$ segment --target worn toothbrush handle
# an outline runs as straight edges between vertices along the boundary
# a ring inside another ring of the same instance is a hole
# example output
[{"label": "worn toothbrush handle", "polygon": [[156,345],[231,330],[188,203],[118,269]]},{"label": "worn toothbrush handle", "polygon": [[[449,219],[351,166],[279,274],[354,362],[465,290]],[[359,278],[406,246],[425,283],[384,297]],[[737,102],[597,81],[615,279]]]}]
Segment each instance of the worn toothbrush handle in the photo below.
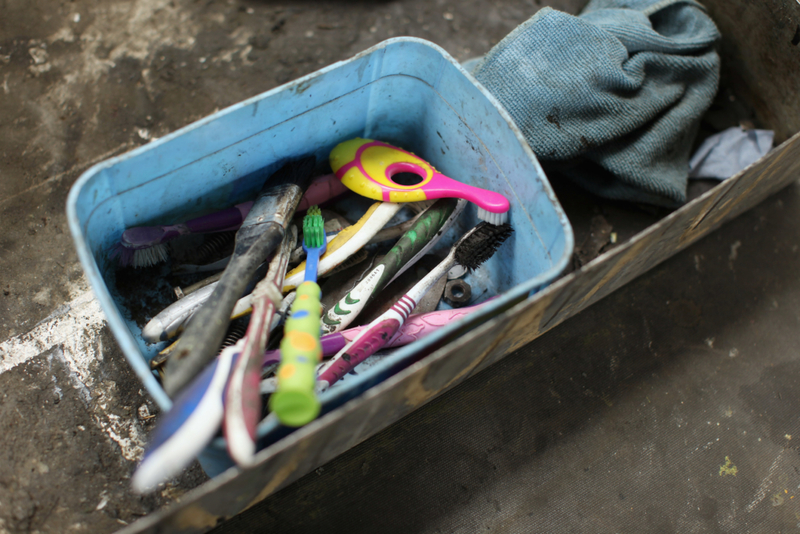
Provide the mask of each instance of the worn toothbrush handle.
[{"label": "worn toothbrush handle", "polygon": [[[263,350],[269,330],[264,324],[271,320],[274,310],[274,305],[271,301],[265,302],[260,301],[253,304],[253,313],[248,329],[248,334],[236,346],[242,353],[231,375],[225,390],[223,429],[229,454],[238,465],[246,466],[251,465],[256,451],[256,426],[261,417],[261,400],[259,391],[260,377],[260,358],[254,356]],[[251,332],[255,339],[249,339]]]},{"label": "worn toothbrush handle", "polygon": [[[249,213],[254,201],[247,201],[230,208],[189,220],[182,224],[163,227],[168,231],[174,229],[177,235],[187,232],[179,227],[183,226],[192,233],[210,233],[234,230],[239,228]],[[322,203],[344,193],[349,190],[332,173],[315,179],[306,191],[297,207],[297,211],[302,211],[313,205]]]},{"label": "worn toothbrush handle", "polygon": [[[447,325],[459,320],[483,307],[493,299],[489,299],[483,303],[469,307],[454,309],[434,311],[421,314],[416,314],[409,316],[397,333],[386,343],[385,348],[391,348],[405,346],[430,335]],[[360,326],[338,333],[345,338],[346,342],[353,339],[368,326]],[[323,357],[333,354],[324,350],[327,343],[334,344],[325,339],[332,336],[322,337],[323,349]]]},{"label": "worn toothbrush handle", "polygon": [[[183,226],[193,233],[208,233],[235,230],[239,228],[252,208],[253,201],[248,201],[221,211],[192,219],[180,225],[174,225],[179,234],[184,233],[177,229]],[[296,210],[301,211],[313,205],[322,203],[344,193],[349,190],[332,173],[318,178],[314,180],[304,194]],[[165,230],[171,230],[173,226],[166,226]]]},{"label": "worn toothbrush handle", "polygon": [[262,413],[262,405],[259,385],[261,376],[262,356],[268,340],[275,311],[280,302],[280,290],[292,250],[296,242],[297,232],[295,225],[291,225],[287,230],[284,239],[270,263],[266,276],[255,287],[252,294],[252,313],[245,337],[237,343],[236,347],[241,347],[241,355],[226,386],[223,428],[229,453],[238,465],[251,465],[256,451],[256,428]]},{"label": "worn toothbrush handle", "polygon": [[[396,334],[386,343],[385,348],[394,348],[404,346],[421,339],[435,332],[441,328],[470,314],[484,306],[494,299],[489,299],[483,303],[469,307],[455,309],[434,311],[429,313],[410,315]],[[365,325],[322,336],[320,340],[323,358],[335,355],[350,342],[355,340],[358,335],[370,326]],[[263,368],[280,362],[280,350],[270,350],[265,352],[262,362]]]},{"label": "worn toothbrush handle", "polygon": [[376,352],[385,346],[387,341],[399,330],[401,323],[397,318],[393,317],[379,321],[363,332],[340,353],[341,356],[336,358],[320,375],[319,380],[330,386]]},{"label": "worn toothbrush handle", "polygon": [[192,233],[208,233],[226,231],[238,229],[242,224],[253,205],[253,201],[248,201],[227,209],[203,216],[192,219],[184,223],[185,227]]},{"label": "worn toothbrush handle", "polygon": [[224,337],[231,313],[257,268],[270,251],[274,250],[283,237],[284,229],[276,224],[272,224],[263,230],[257,245],[258,250],[232,259],[219,282],[203,305],[190,319],[182,336],[178,351],[174,357],[168,361],[165,367],[164,387],[167,393],[173,396],[190,382],[214,356]]},{"label": "worn toothbrush handle", "polygon": [[385,346],[390,339],[397,333],[411,312],[416,306],[417,302],[405,294],[395,305],[373,322],[343,349],[339,352],[327,367],[320,374],[319,381],[328,387],[345,375],[370,356]]},{"label": "worn toothbrush handle", "polygon": [[172,407],[159,421],[144,454],[143,458],[132,479],[134,490],[140,493],[151,490],[164,481],[178,475],[199,454],[218,432],[223,415],[223,392],[232,367],[238,357],[232,346],[228,348],[210,365],[205,368],[175,399]]},{"label": "worn toothbrush handle", "polygon": [[329,174],[315,179],[311,184],[297,207],[297,211],[303,211],[314,205],[319,205],[344,193],[350,190],[333,174]]}]

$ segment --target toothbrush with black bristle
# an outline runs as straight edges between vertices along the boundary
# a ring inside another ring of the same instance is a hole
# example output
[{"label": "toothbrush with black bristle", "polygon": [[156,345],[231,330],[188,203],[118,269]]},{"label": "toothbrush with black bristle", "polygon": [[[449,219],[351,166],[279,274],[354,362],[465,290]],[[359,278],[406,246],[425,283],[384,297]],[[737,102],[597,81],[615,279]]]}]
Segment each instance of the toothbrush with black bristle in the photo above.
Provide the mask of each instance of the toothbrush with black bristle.
[{"label": "toothbrush with black bristle", "polygon": [[277,381],[277,390],[270,396],[269,407],[282,424],[294,427],[302,426],[316,418],[319,413],[321,406],[316,394],[316,368],[321,359],[322,351],[320,340],[321,290],[317,282],[319,260],[326,247],[326,241],[324,231],[324,221],[318,208],[310,208],[303,222],[304,236],[303,245],[307,253],[304,281],[297,287],[295,300],[291,309],[291,315],[286,321],[283,338],[280,347],[281,354],[280,363],[276,373]]},{"label": "toothbrush with black bristle", "polygon": [[221,278],[206,302],[191,318],[181,338],[177,353],[165,363],[164,388],[168,395],[173,396],[191,382],[216,355],[216,351],[224,337],[231,313],[257,268],[280,244],[297,206],[310,182],[316,160],[313,155],[302,159],[286,163],[266,181],[243,224],[236,234],[234,252]]},{"label": "toothbrush with black bristle", "polygon": [[352,341],[339,351],[333,359],[321,370],[317,385],[318,391],[325,390],[367,358],[382,348],[397,332],[427,291],[456,264],[462,265],[471,271],[477,268],[491,257],[513,231],[508,223],[497,225],[481,222],[460,239],[452,248],[445,259],[401,298],[393,307],[375,320]]}]

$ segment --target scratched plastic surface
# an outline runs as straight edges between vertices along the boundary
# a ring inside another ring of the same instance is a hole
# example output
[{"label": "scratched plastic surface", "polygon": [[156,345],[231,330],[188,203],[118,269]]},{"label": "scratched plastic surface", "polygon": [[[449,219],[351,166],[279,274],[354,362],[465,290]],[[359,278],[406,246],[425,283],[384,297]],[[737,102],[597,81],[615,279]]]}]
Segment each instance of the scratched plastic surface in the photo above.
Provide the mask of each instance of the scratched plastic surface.
[{"label": "scratched plastic surface", "polygon": [[[107,317],[111,329],[130,364],[156,402],[165,410],[171,404],[147,364],[163,345],[146,345],[140,330],[114,290],[114,266],[107,253],[127,227],[171,223],[204,210],[221,209],[253,197],[265,179],[284,159],[311,153],[323,161],[336,144],[357,136],[383,140],[419,154],[447,176],[506,195],[511,202],[510,221],[516,232],[474,278],[486,297],[503,294],[478,312],[491,317],[509,300],[532,294],[552,281],[565,268],[573,247],[573,233],[537,161],[504,111],[450,56],[434,44],[415,38],[390,39],[356,56],[218,112],[147,145],[92,167],[77,180],[68,197],[68,220],[83,268]],[[423,340],[398,350],[327,391],[322,398],[324,413],[329,412],[409,363],[424,348],[459,328],[457,322]],[[203,466],[212,477],[232,464],[217,441],[201,457]],[[444,245],[478,222],[474,205],[469,206]],[[261,446],[281,438],[286,429],[259,428]]]}]

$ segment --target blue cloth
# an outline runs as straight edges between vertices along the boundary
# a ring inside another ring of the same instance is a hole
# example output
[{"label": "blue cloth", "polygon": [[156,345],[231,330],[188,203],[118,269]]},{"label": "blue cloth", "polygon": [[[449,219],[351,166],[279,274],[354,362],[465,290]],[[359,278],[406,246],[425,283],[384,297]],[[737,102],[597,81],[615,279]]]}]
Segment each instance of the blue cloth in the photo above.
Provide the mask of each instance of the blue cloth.
[{"label": "blue cloth", "polygon": [[691,0],[591,0],[580,16],[574,16],[545,7],[498,43],[486,56],[466,66],[509,112],[547,172],[557,171],[602,197],[674,207],[685,203],[689,157],[701,116],[709,108],[718,88],[720,59],[714,48],[721,35],[701,5]]}]

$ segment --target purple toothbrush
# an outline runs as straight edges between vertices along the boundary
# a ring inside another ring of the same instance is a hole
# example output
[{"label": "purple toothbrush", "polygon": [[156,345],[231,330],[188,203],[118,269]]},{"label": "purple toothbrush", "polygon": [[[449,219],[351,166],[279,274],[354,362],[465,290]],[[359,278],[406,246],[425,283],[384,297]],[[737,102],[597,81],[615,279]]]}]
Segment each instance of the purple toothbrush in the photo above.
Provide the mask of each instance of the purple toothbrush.
[{"label": "purple toothbrush", "polygon": [[211,233],[235,230],[239,228],[253,205],[253,201],[248,201],[224,210],[190,220],[180,224],[161,226],[137,227],[128,229],[123,233],[119,243],[115,247],[112,257],[118,256],[120,265],[124,267],[130,265],[137,268],[150,266],[167,260],[168,255],[167,242],[181,235],[195,233]]},{"label": "purple toothbrush", "polygon": [[[168,256],[167,242],[181,235],[203,233],[213,233],[238,230],[253,205],[252,200],[218,212],[196,218],[181,224],[162,226],[136,227],[126,230],[112,252],[111,257],[118,257],[120,266],[148,267],[167,260]],[[324,203],[350,190],[332,174],[316,177],[298,205],[297,211],[306,210],[308,206]]]}]

